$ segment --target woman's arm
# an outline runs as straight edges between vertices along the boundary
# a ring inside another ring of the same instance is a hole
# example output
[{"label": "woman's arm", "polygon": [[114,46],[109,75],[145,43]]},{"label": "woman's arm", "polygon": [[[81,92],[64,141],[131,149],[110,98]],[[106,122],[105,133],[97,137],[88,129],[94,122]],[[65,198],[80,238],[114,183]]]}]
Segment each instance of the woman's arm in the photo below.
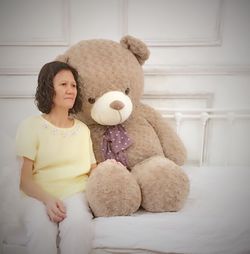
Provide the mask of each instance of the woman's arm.
[{"label": "woman's arm", "polygon": [[45,204],[50,197],[50,195],[43,190],[37,183],[35,183],[32,177],[33,163],[33,161],[29,159],[24,157],[23,159],[23,163],[21,171],[21,175],[20,186],[21,190],[27,194],[27,195],[37,199],[41,201]]},{"label": "woman's arm", "polygon": [[66,210],[62,201],[54,197],[42,189],[33,179],[32,175],[33,165],[33,161],[25,157],[23,157],[23,163],[21,171],[20,188],[23,192],[24,192],[29,196],[37,199],[44,203],[47,209],[48,216],[50,217],[51,221],[55,222],[59,222],[63,220],[66,216]]}]

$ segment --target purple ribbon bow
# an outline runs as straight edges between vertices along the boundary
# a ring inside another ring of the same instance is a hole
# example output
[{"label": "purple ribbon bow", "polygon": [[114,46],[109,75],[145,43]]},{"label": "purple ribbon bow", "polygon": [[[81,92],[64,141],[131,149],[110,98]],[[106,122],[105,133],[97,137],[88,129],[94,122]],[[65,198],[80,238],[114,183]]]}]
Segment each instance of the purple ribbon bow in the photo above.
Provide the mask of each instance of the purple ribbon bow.
[{"label": "purple ribbon bow", "polygon": [[126,149],[133,143],[131,139],[128,137],[127,133],[122,125],[119,124],[114,126],[109,126],[106,130],[103,136],[102,151],[104,159],[114,159],[117,161],[121,162],[124,166],[128,166],[127,156],[125,152]]}]

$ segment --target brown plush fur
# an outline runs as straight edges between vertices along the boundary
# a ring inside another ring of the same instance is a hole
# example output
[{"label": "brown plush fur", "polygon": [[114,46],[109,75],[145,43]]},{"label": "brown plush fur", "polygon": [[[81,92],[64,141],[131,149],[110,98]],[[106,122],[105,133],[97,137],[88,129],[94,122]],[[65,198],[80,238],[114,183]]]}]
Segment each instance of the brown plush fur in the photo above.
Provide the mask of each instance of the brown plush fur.
[{"label": "brown plush fur", "polygon": [[103,162],[100,143],[107,126],[97,124],[91,117],[90,111],[93,105],[88,102],[89,97],[96,99],[109,91],[124,91],[129,87],[130,91],[129,96],[133,104],[133,110],[131,115],[123,124],[129,136],[134,142],[127,150],[129,170],[122,166],[106,162],[97,167],[89,179],[87,190],[87,197],[91,208],[95,216],[105,216],[128,215],[136,211],[141,204],[144,209],[152,212],[177,211],[183,206],[189,191],[189,181],[185,173],[180,167],[186,161],[186,151],[180,139],[162,116],[152,108],[141,103],[140,99],[143,92],[144,79],[141,65],[149,58],[149,51],[145,44],[132,36],[124,36],[120,43],[107,40],[90,40],[82,41],[68,49],[64,55],[59,56],[57,60],[66,61],[79,71],[84,99],[82,112],[77,116],[88,125],[91,130],[94,150],[98,162]]}]

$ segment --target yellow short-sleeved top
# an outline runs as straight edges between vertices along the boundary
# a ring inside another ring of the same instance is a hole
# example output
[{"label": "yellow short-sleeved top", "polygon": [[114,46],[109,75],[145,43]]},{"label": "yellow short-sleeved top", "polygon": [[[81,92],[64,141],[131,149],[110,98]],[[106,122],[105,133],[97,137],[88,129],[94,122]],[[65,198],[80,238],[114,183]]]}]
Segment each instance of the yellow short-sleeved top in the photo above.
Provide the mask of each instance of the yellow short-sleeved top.
[{"label": "yellow short-sleeved top", "polygon": [[74,118],[74,125],[69,128],[61,128],[54,126],[40,115],[30,117],[22,122],[17,130],[16,141],[17,155],[33,160],[34,162],[33,176],[35,181],[45,190],[51,194],[59,198],[64,198],[78,192],[85,191],[86,183],[88,176],[87,174],[90,170],[90,166],[96,162],[94,156],[90,134],[88,127],[84,123]]}]

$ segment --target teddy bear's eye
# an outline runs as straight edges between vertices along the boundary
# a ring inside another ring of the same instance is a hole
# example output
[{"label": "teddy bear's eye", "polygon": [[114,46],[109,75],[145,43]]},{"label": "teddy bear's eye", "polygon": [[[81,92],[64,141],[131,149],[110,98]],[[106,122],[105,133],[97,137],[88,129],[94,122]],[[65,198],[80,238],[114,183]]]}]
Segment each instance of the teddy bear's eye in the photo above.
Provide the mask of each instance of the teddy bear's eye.
[{"label": "teddy bear's eye", "polygon": [[128,87],[125,91],[125,94],[128,95],[130,91],[130,89]]},{"label": "teddy bear's eye", "polygon": [[95,102],[95,98],[90,98],[92,97],[88,98],[88,102],[91,104],[94,104]]}]

